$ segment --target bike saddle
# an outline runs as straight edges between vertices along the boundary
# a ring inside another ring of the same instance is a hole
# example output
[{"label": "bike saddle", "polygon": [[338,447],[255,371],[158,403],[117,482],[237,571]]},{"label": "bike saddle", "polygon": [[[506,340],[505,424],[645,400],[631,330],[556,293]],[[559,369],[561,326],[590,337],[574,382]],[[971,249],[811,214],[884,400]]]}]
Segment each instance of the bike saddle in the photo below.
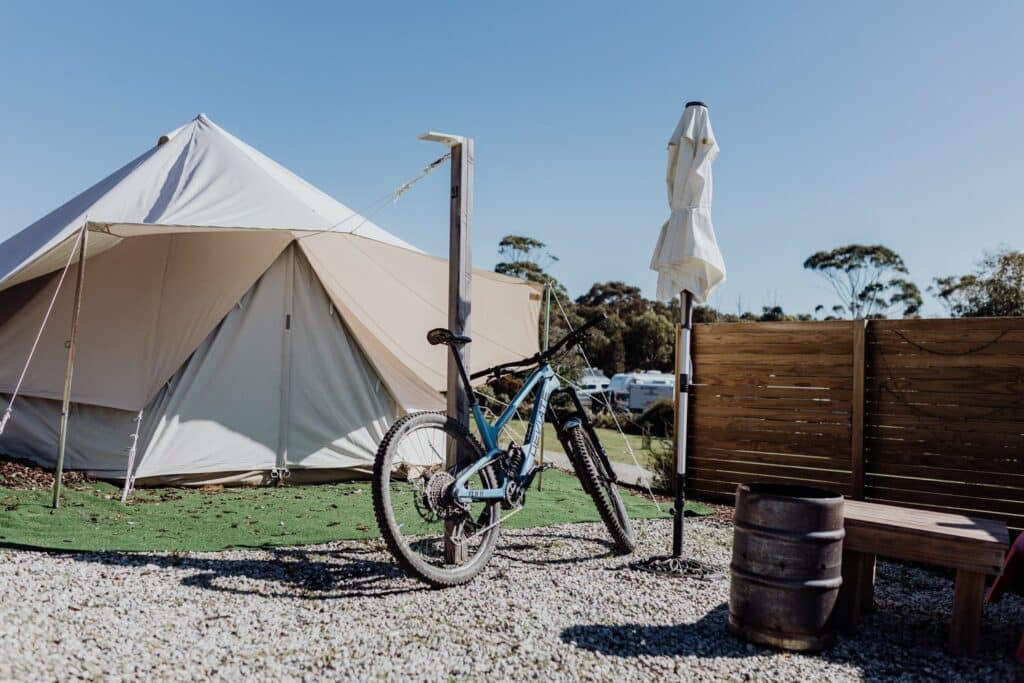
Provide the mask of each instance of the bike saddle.
[{"label": "bike saddle", "polygon": [[444,328],[434,328],[427,333],[427,340],[429,344],[434,345],[443,344],[453,346],[459,346],[472,342],[471,338],[467,336],[456,335],[449,330]]}]

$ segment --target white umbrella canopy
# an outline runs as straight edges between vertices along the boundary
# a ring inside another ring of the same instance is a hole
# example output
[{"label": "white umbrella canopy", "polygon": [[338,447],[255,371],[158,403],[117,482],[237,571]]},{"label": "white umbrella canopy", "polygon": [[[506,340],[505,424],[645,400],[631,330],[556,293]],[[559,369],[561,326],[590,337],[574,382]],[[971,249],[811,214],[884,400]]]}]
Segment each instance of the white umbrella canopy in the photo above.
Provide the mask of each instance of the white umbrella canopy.
[{"label": "white umbrella canopy", "polygon": [[689,291],[697,302],[705,302],[713,290],[725,280],[726,270],[716,239],[711,217],[712,191],[712,164],[718,155],[719,148],[712,129],[707,107],[700,102],[689,102],[668,144],[667,190],[672,215],[663,226],[649,267],[659,273],[657,295],[660,300],[670,299],[683,291]]}]

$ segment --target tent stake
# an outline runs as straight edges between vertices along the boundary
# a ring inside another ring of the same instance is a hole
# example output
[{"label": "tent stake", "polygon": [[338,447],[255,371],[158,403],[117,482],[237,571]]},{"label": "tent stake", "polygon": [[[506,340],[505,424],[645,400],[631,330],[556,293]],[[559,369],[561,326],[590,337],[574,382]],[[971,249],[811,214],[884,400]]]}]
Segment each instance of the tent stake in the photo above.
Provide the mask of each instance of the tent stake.
[{"label": "tent stake", "polygon": [[690,352],[692,321],[692,294],[684,289],[680,294],[681,304],[681,328],[680,341],[677,347],[676,367],[678,375],[676,379],[677,384],[676,399],[676,422],[677,428],[675,436],[676,466],[676,488],[675,492],[672,558],[681,558],[683,554],[684,536],[684,522],[688,412],[688,398],[690,387]]},{"label": "tent stake", "polygon": [[53,495],[52,505],[54,509],[59,508],[66,443],[68,419],[70,406],[70,394],[74,364],[74,358],[83,288],[88,234],[88,222],[82,226],[75,293],[72,313],[70,337],[67,343],[67,360],[60,421],[57,458],[54,476]]}]

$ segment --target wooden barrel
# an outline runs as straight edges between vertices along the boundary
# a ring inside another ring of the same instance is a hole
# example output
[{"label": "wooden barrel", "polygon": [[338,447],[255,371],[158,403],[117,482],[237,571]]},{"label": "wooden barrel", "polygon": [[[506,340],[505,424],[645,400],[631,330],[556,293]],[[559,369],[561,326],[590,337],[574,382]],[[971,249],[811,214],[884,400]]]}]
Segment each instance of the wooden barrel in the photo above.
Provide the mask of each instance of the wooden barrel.
[{"label": "wooden barrel", "polygon": [[835,640],[835,621],[832,617],[841,585],[842,541],[844,536],[843,499],[839,494],[817,488],[779,484],[753,483],[740,485],[737,489],[730,591],[729,628],[735,635],[753,642],[797,651],[818,651],[831,646]]}]

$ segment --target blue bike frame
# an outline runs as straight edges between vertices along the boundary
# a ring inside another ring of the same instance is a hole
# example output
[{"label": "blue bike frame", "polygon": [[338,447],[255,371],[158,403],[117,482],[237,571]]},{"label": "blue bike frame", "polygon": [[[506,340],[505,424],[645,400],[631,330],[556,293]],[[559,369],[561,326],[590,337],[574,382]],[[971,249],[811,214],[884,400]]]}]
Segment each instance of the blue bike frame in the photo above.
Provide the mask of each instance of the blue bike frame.
[{"label": "blue bike frame", "polygon": [[497,468],[500,486],[496,488],[485,489],[465,487],[470,478],[488,466],[505,453],[498,445],[500,434],[505,425],[515,416],[517,409],[531,393],[535,391],[535,401],[522,448],[524,457],[518,472],[514,473],[514,481],[521,486],[525,483],[534,463],[539,446],[551,394],[561,386],[549,363],[543,363],[526,379],[523,385],[493,425],[487,422],[479,403],[474,402],[472,406],[473,417],[478,428],[486,451],[485,455],[467,467],[457,478],[452,489],[453,498],[462,502],[478,500],[501,500],[505,498],[510,481],[503,468]]}]

